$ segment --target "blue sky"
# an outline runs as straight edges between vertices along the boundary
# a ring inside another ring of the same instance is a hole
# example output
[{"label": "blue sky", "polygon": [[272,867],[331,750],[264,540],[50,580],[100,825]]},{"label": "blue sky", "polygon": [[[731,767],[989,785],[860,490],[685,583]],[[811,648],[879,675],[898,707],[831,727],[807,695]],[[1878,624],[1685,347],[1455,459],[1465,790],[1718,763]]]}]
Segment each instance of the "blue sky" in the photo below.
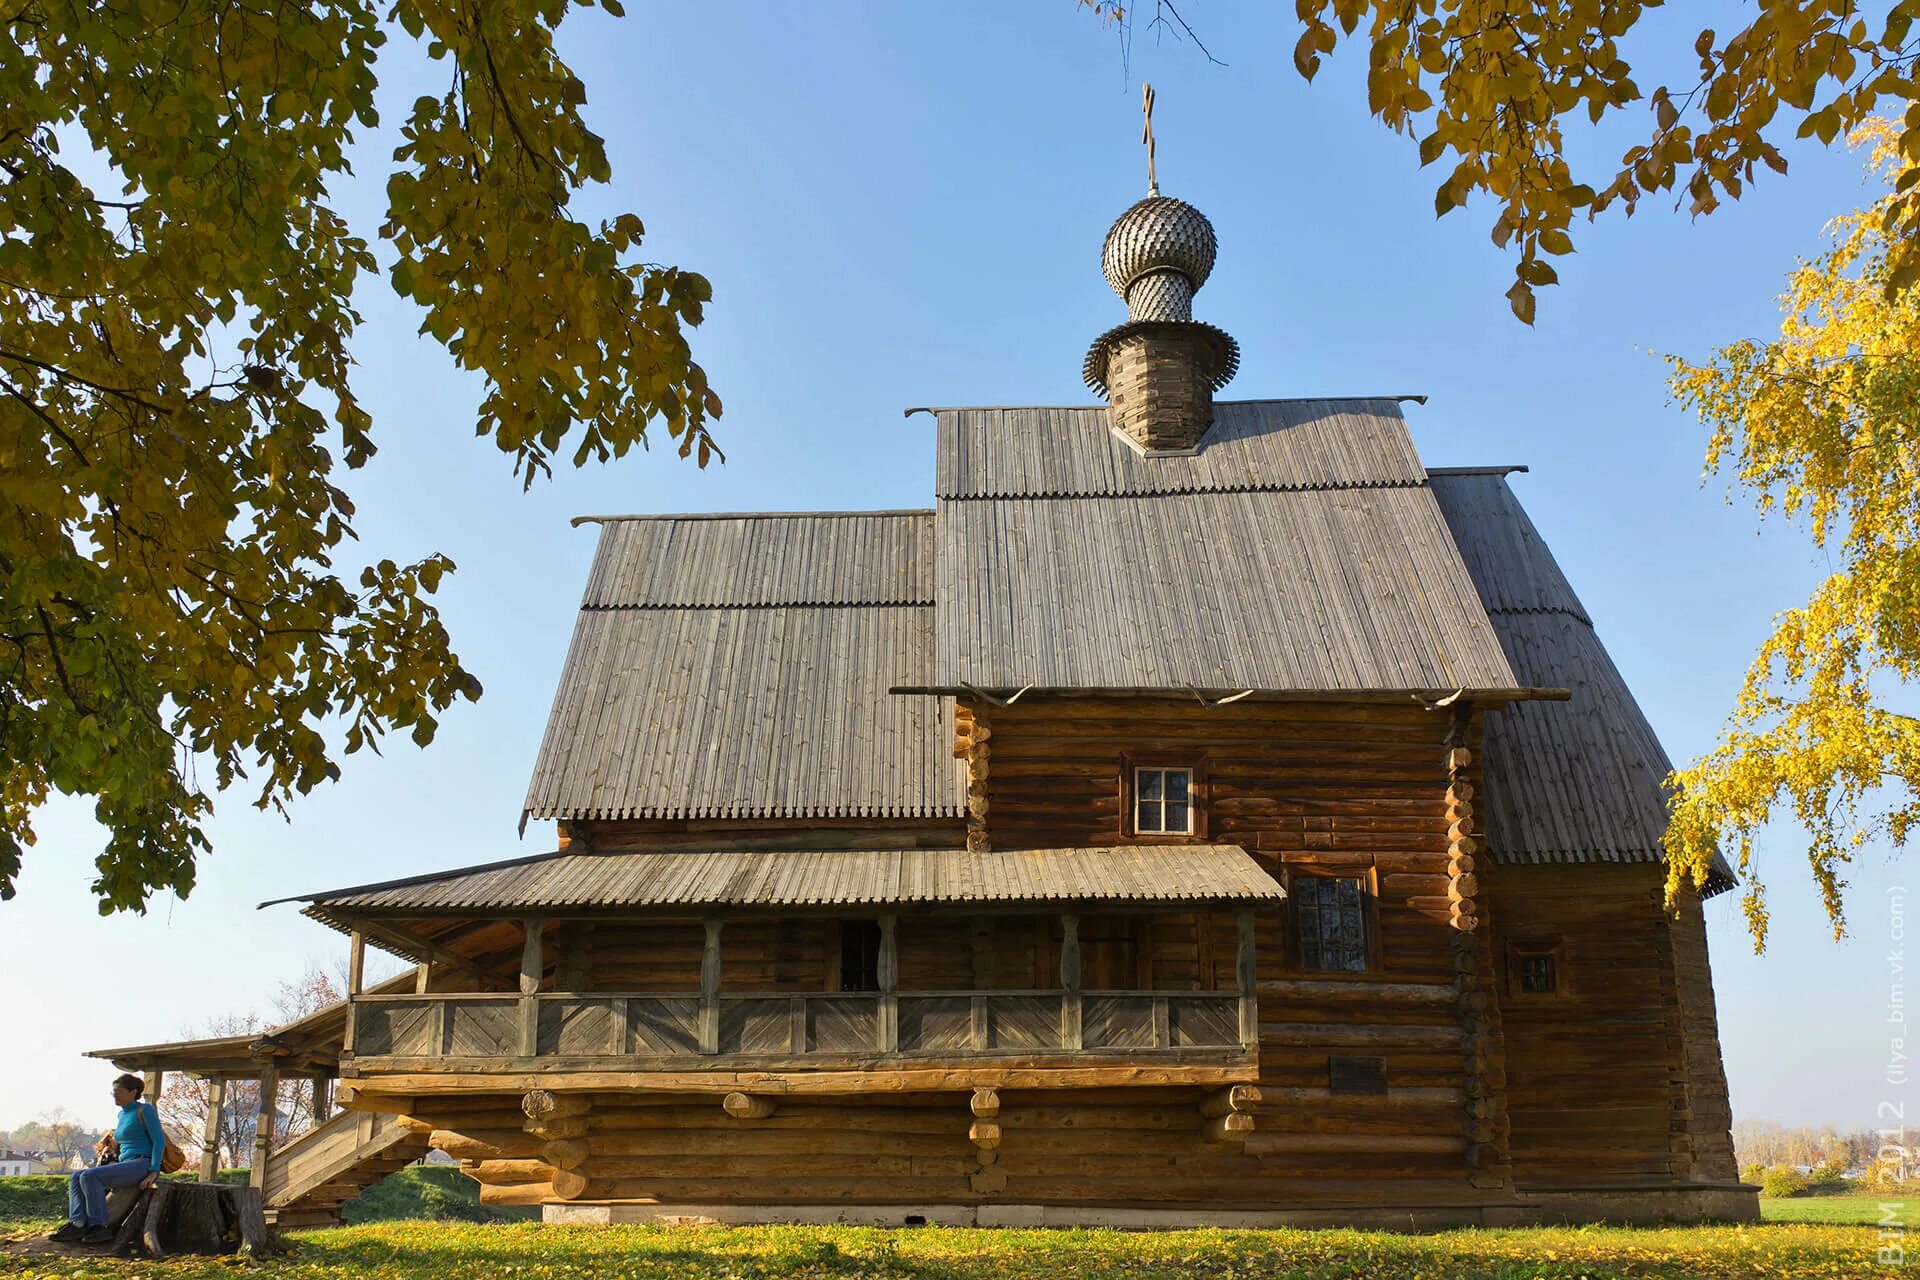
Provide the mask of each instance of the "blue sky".
[{"label": "blue sky", "polygon": [[[1801,148],[1742,203],[1695,223],[1658,200],[1587,229],[1528,331],[1507,312],[1510,265],[1489,241],[1486,205],[1433,218],[1433,174],[1365,112],[1363,50],[1343,51],[1311,86],[1293,72],[1291,6],[1184,5],[1223,67],[1185,45],[1137,31],[1131,48],[1069,2],[975,5],[635,5],[617,22],[596,11],[568,19],[561,48],[589,85],[588,120],[608,140],[615,182],[583,199],[587,213],[638,212],[648,227],[645,256],[708,274],[715,300],[693,343],[727,406],[717,434],[731,461],[699,473],[666,448],[521,489],[504,456],[471,436],[478,384],[459,376],[381,279],[362,288],[357,385],[377,421],[378,459],[349,478],[369,559],[447,552],[460,566],[440,596],[460,651],[487,687],[483,702],[454,710],[426,752],[402,741],[346,761],[344,781],[294,805],[289,823],[221,796],[199,890],[138,917],[98,918],[86,888],[101,837],[78,802],[47,809],[16,900],[0,907],[0,1129],[57,1106],[104,1117],[106,1070],[77,1056],[85,1047],[173,1038],[209,1015],[265,1007],[276,981],[342,955],[342,939],[265,898],[549,849],[550,825],[514,828],[593,543],[568,517],[590,512],[910,507],[931,502],[931,420],[900,412],[924,404],[1087,402],[1077,374],[1086,343],[1125,314],[1099,275],[1098,250],[1109,221],[1145,190],[1138,110],[1141,78],[1156,84],[1161,187],[1198,205],[1218,228],[1221,259],[1195,310],[1239,338],[1244,364],[1227,397],[1426,393],[1408,417],[1428,464],[1528,463],[1513,481],[1675,759],[1707,749],[1770,617],[1801,598],[1825,567],[1793,531],[1770,527],[1700,474],[1703,430],[1666,401],[1660,351],[1693,353],[1777,326],[1774,298],[1795,254],[1813,250],[1823,221],[1864,198],[1856,157]],[[1762,853],[1773,885],[1773,944],[1754,958],[1731,894],[1707,907],[1735,1115],[1863,1127],[1886,1099],[1889,897],[1904,869],[1877,849],[1854,872],[1855,937],[1831,942],[1791,830],[1777,831]],[[1700,14],[1653,10],[1629,53],[1650,88],[1661,66],[1685,67]],[[391,134],[370,135],[339,203],[369,237],[377,226]],[[387,117],[446,77],[396,41],[382,64]],[[1638,121],[1578,145],[1601,161],[1627,146]]]}]

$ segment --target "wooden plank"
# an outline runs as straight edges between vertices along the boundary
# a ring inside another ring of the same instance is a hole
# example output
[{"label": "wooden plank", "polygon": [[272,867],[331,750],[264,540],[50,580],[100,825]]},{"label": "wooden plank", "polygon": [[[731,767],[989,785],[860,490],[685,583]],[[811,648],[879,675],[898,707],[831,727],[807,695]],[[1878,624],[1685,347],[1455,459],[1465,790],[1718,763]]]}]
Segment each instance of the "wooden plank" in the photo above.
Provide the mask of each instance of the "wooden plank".
[{"label": "wooden plank", "polygon": [[1060,984],[1062,988],[1059,1020],[1061,1048],[1070,1052],[1081,1049],[1083,1042],[1082,1000],[1080,988],[1081,976],[1081,962],[1078,915],[1068,913],[1061,916],[1062,936],[1060,959]]}]

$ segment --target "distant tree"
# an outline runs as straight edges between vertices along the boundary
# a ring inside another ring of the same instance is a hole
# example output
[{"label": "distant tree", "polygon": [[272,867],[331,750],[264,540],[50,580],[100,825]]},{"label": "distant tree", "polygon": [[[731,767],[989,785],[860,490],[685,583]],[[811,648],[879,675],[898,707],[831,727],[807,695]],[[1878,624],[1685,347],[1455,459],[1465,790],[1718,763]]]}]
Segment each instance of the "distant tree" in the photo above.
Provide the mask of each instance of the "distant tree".
[{"label": "distant tree", "polygon": [[[589,224],[570,208],[574,193],[611,178],[604,144],[581,118],[587,88],[555,54],[555,31],[579,0],[322,0],[312,4],[20,0],[0,18],[0,767],[0,899],[12,897],[35,811],[54,791],[90,798],[106,836],[92,887],[102,911],[143,908],[154,890],[191,891],[214,793],[245,782],[257,805],[277,807],[340,774],[337,760],[400,730],[424,746],[453,700],[480,696],[430,598],[453,566],[445,556],[352,563],[354,505],[343,475],[371,459],[380,433],[351,379],[362,275],[385,266],[394,291],[420,307],[422,329],[480,384],[475,431],[506,453],[527,486],[553,464],[625,455],[658,424],[703,466],[715,449],[706,425],[721,409],[685,339],[712,293],[702,276],[639,258],[643,224],[630,212]],[[394,36],[418,45],[445,87],[401,107],[379,253],[332,206],[355,146],[376,128],[377,51]]]},{"label": "distant tree", "polygon": [[[324,969],[312,965],[300,978],[278,984],[273,1000],[274,1016],[270,1021],[253,1012],[214,1018],[187,1032],[189,1038],[259,1035],[314,1013],[341,1000],[341,989]],[[213,1098],[209,1080],[183,1072],[169,1073],[158,1105],[165,1128],[184,1149],[197,1156],[204,1150],[204,1136]],[[259,1081],[240,1078],[227,1081],[217,1130],[220,1161],[228,1168],[248,1164],[257,1132]],[[315,1120],[315,1089],[313,1080],[291,1077],[279,1079],[276,1095],[275,1142],[284,1142],[311,1129]]]},{"label": "distant tree", "polygon": [[[1668,193],[1698,216],[1742,195],[1762,169],[1787,172],[1779,144],[1793,136],[1831,144],[1878,112],[1906,111],[1898,195],[1888,210],[1892,249],[1885,283],[1900,288],[1920,278],[1920,121],[1915,70],[1920,44],[1911,38],[1920,0],[1754,0],[1728,30],[1701,29],[1690,43],[1695,70],[1674,84],[1643,89],[1627,56],[1644,48],[1656,65],[1683,63],[1682,47],[1648,48],[1656,38],[1640,25],[1661,0],[1573,4],[1542,0],[1429,0],[1416,4],[1370,0],[1295,0],[1304,29],[1294,49],[1295,67],[1309,80],[1345,38],[1367,47],[1367,109],[1386,126],[1417,141],[1420,162],[1445,167],[1433,207],[1442,216],[1484,193],[1498,204],[1491,237],[1518,257],[1508,298],[1517,317],[1532,323],[1535,288],[1558,281],[1548,257],[1574,252],[1572,220],[1616,207],[1631,215],[1641,197]],[[1613,163],[1569,157],[1568,125],[1593,125],[1630,111],[1643,114],[1648,132]],[[1173,5],[1080,0],[1081,5],[1123,23],[1198,39]]]},{"label": "distant tree", "polygon": [[[1808,860],[1836,937],[1844,933],[1844,868],[1876,837],[1903,846],[1920,817],[1920,718],[1903,709],[1920,685],[1920,289],[1888,296],[1904,251],[1891,237],[1911,196],[1890,190],[1872,204],[1834,220],[1828,249],[1789,275],[1779,338],[1733,342],[1702,362],[1672,356],[1672,393],[1711,429],[1707,471],[1727,470],[1763,514],[1805,520],[1814,544],[1835,566],[1806,603],[1783,613],[1751,666],[1718,745],[1672,778],[1677,794],[1667,838],[1669,894],[1688,882],[1703,884],[1716,850],[1733,848],[1746,886],[1745,911],[1756,949],[1764,946],[1769,918],[1754,848],[1759,831],[1777,816],[1790,817],[1809,833]],[[1900,148],[1920,140],[1882,120],[1861,128],[1855,140],[1871,147],[1870,169],[1896,188],[1917,174]]]}]

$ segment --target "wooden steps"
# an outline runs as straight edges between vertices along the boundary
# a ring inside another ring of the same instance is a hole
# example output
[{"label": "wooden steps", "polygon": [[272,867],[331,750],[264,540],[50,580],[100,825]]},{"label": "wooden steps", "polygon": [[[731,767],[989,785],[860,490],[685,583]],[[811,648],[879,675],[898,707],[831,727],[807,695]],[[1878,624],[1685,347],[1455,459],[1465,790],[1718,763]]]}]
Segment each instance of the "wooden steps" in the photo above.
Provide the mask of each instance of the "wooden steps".
[{"label": "wooden steps", "polygon": [[349,1111],[340,1113],[273,1156],[263,1188],[267,1220],[280,1229],[339,1226],[341,1207],[374,1183],[427,1154],[427,1138],[403,1126],[397,1116]]}]

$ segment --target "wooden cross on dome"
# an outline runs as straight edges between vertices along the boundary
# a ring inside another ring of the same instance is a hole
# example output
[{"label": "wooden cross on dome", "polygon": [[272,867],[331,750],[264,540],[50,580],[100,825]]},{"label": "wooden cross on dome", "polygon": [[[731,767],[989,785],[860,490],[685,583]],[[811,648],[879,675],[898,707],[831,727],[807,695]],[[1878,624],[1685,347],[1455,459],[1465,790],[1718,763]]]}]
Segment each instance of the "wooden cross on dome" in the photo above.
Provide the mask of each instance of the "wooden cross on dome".
[{"label": "wooden cross on dome", "polygon": [[1160,195],[1155,170],[1155,144],[1152,126],[1152,116],[1155,99],[1154,91],[1149,83],[1143,83],[1143,110],[1144,120],[1142,140],[1147,149],[1149,184],[1149,195],[1156,196]]}]

